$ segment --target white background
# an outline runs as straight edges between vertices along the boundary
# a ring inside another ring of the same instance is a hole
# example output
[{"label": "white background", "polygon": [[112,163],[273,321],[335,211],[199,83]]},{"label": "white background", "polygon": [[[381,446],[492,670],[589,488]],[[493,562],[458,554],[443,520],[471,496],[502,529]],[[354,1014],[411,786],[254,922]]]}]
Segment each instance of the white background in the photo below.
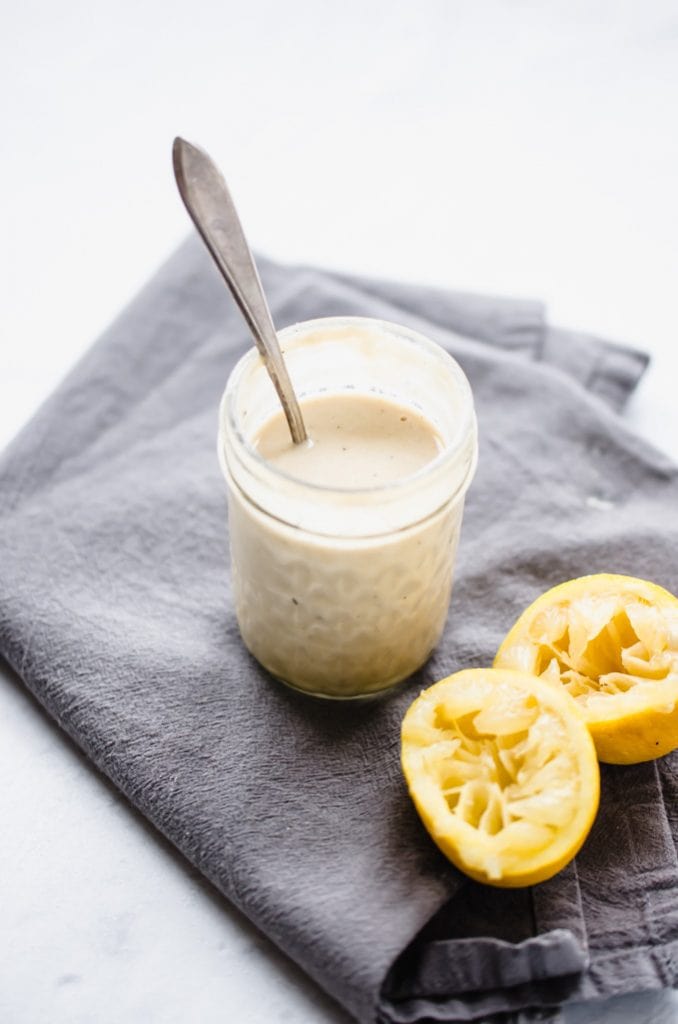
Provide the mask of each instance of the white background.
[{"label": "white background", "polygon": [[[6,443],[72,364],[189,229],[171,175],[170,142],[179,133],[207,148],[223,168],[253,245],[282,260],[312,262],[459,288],[544,298],[553,319],[650,350],[654,361],[626,415],[645,436],[678,458],[676,273],[678,269],[678,4],[669,0],[528,2],[493,0],[342,1],[117,0],[24,0],[3,9],[0,48],[0,446]],[[88,1022],[343,1022],[346,1018],[193,874],[61,737],[14,680],[0,679],[0,921],[0,1019],[16,1024]],[[629,1021],[674,1019],[669,1002],[652,999],[630,1010]],[[621,1021],[617,1008],[577,1019]]]}]

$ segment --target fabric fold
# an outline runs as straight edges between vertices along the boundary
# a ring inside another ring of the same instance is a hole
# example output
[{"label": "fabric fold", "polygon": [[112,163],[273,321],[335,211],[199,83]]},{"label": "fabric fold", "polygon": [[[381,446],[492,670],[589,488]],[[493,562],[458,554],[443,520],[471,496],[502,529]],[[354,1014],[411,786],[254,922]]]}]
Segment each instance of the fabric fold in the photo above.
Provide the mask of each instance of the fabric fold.
[{"label": "fabric fold", "polygon": [[420,949],[416,964],[409,962],[400,986],[395,980],[385,988],[384,995],[394,1001],[415,997],[430,998],[512,987],[531,982],[581,973],[587,966],[588,960],[575,936],[566,929],[558,929],[515,943],[483,937],[434,941]]}]

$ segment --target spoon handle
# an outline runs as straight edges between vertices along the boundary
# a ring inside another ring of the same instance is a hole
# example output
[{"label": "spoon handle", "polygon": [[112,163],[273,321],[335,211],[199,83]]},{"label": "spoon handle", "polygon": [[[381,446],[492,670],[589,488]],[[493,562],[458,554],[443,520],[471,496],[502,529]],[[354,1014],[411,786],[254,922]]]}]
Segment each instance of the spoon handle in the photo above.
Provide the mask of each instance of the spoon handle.
[{"label": "spoon handle", "polygon": [[308,439],[301,411],[287,371],[257,269],[234,204],[220,171],[204,151],[180,138],[175,138],[173,146],[173,162],[176,181],[181,197],[192,220],[226,282],[249,327],[281,402],[294,443],[300,443]]}]

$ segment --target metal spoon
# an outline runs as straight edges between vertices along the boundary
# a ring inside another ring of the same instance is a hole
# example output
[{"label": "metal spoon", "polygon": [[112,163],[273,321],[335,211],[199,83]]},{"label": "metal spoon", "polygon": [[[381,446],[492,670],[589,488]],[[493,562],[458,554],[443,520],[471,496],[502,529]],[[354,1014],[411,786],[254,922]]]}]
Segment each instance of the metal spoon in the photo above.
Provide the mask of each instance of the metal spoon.
[{"label": "metal spoon", "polygon": [[297,444],[307,441],[307,434],[299,404],[287,371],[270,312],[255,264],[232,199],[220,171],[203,150],[178,137],[173,142],[173,166],[178,189],[188,212],[231,292],[248,325],[281,402],[293,441]]}]

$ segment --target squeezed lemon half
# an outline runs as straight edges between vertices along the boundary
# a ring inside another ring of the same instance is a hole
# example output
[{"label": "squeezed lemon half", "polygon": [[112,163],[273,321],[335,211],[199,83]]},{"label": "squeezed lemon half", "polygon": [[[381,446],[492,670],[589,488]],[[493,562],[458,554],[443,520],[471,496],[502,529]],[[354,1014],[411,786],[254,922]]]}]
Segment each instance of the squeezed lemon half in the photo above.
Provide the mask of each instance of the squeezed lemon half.
[{"label": "squeezed lemon half", "polygon": [[599,574],[567,581],[543,594],[521,615],[499,648],[494,667],[526,671],[565,689],[583,711],[601,761],[619,764],[637,763],[659,757],[678,747],[678,598],[649,581],[619,575]]},{"label": "squeezed lemon half", "polygon": [[588,833],[597,810],[599,798],[599,769],[594,746],[581,713],[564,691],[527,674],[494,669],[472,669],[456,673],[425,690],[408,709],[402,724],[402,766],[411,796],[426,828],[443,853],[460,869],[480,882],[503,887],[528,886],[551,877],[573,858]]}]

